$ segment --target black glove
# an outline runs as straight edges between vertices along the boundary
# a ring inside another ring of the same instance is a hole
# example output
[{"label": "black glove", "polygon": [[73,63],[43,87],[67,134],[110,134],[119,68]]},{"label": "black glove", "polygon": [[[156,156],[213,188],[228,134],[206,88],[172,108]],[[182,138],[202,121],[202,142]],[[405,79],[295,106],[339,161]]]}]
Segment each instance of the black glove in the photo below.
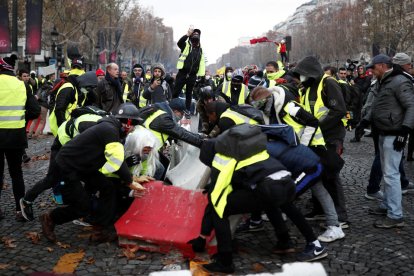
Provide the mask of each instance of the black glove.
[{"label": "black glove", "polygon": [[194,252],[204,252],[206,243],[206,239],[201,238],[200,236],[187,242],[187,244],[191,244]]},{"label": "black glove", "polygon": [[131,167],[136,165],[140,163],[141,161],[140,155],[136,154],[135,155],[129,156],[129,157],[125,159],[125,161],[128,167]]},{"label": "black glove", "polygon": [[394,150],[398,152],[401,152],[404,148],[407,141],[408,134],[410,131],[411,130],[407,127],[403,126],[402,129],[401,134],[397,135],[393,143]]}]

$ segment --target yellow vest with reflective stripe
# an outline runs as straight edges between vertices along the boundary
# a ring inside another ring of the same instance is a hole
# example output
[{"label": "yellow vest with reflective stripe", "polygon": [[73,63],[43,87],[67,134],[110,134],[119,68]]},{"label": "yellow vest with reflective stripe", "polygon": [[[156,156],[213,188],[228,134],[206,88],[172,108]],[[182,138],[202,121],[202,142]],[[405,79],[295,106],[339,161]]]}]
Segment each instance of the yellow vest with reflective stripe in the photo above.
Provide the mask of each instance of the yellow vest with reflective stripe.
[{"label": "yellow vest with reflective stripe", "polygon": [[242,168],[267,159],[270,157],[266,150],[244,160],[237,162],[236,159],[217,153],[214,158],[212,165],[215,168],[220,171],[213,190],[210,196],[211,202],[216,211],[220,218],[223,218],[224,211],[227,203],[227,197],[233,190],[231,183],[234,171],[236,171]]},{"label": "yellow vest with reflective stripe", "polygon": [[325,78],[330,77],[329,75],[325,74],[324,75],[319,83],[317,90],[317,96],[316,101],[313,107],[313,112],[309,101],[310,87],[307,90],[304,95],[302,95],[301,103],[305,105],[305,110],[311,113],[320,121],[324,119],[326,117],[329,110],[324,104],[322,98],[323,83]]},{"label": "yellow vest with reflective stripe", "polygon": [[138,93],[140,94],[139,99],[139,108],[141,108],[147,106],[147,98],[146,100],[143,96],[143,93]]},{"label": "yellow vest with reflective stripe", "polygon": [[113,143],[108,143],[105,147],[105,157],[107,161],[99,171],[105,175],[110,176],[114,173],[119,170],[124,160],[124,148],[122,144],[118,142],[111,142]]},{"label": "yellow vest with reflective stripe", "polygon": [[64,145],[68,142],[73,138],[79,134],[79,124],[83,122],[96,122],[101,119],[102,119],[102,116],[97,115],[93,114],[84,114],[75,119],[74,124],[73,135],[71,138],[66,131],[66,125],[68,121],[66,121],[59,126],[57,134],[58,139],[62,146]]},{"label": "yellow vest with reflective stripe", "polygon": [[129,102],[128,98],[127,97],[129,93],[129,86],[127,82],[125,82],[125,84],[123,92],[123,101],[126,102],[128,101]]},{"label": "yellow vest with reflective stripe", "polygon": [[[344,126],[347,126],[348,120],[349,118],[350,120],[350,113],[347,109],[347,113],[344,117],[344,118],[341,119]],[[336,81],[339,83],[340,83],[344,84],[349,85],[346,81],[340,79]]]},{"label": "yellow vest with reflective stripe", "polygon": [[160,142],[160,146],[156,149],[158,150],[163,146],[165,141],[168,139],[168,135],[162,133],[151,129],[150,126],[151,123],[159,116],[166,113],[166,112],[162,110],[158,110],[152,114],[146,119],[144,123],[144,127],[150,130],[156,137]]},{"label": "yellow vest with reflective stripe", "polygon": [[[59,89],[56,95],[56,99],[57,98],[61,90],[69,87],[73,89],[75,94],[75,102],[68,105],[66,110],[65,115],[66,120],[68,120],[72,111],[77,108],[78,98],[78,94],[76,88],[69,82],[65,82]],[[56,104],[51,113],[50,112],[49,118],[50,128],[54,136],[56,137],[58,129],[57,120],[55,113],[55,110]]]},{"label": "yellow vest with reflective stripe", "polygon": [[[177,62],[176,68],[178,69],[182,69],[184,67],[184,63],[186,59],[190,52],[190,44],[187,39],[186,44],[184,51],[180,54],[180,56]],[[205,74],[205,61],[204,54],[201,48],[200,47],[201,53],[201,57],[198,71],[196,75],[199,76],[204,76]]]},{"label": "yellow vest with reflective stripe", "polygon": [[0,74],[0,129],[17,129],[25,127],[25,106],[27,98],[26,89],[24,82],[19,80],[14,76],[4,75],[6,74]]},{"label": "yellow vest with reflective stripe", "polygon": [[[236,104],[245,104],[245,99],[248,97],[249,91],[246,85],[242,84],[242,87],[240,92],[239,95],[238,103]],[[231,100],[231,81],[227,81],[223,83],[222,89],[222,93],[229,97]]]},{"label": "yellow vest with reflective stripe", "polygon": [[[301,137],[304,131],[305,127],[304,125],[300,124],[293,119],[290,115],[287,108],[286,104],[284,108],[283,108],[285,112],[285,116],[283,117],[283,121],[287,124],[293,128],[298,137]],[[316,146],[320,145],[324,146],[326,144],[325,143],[322,132],[319,126],[316,131],[312,140],[309,145],[312,146]],[[303,107],[303,106],[298,103],[295,104],[297,104]]]},{"label": "yellow vest with reflective stripe", "polygon": [[234,111],[229,108],[226,111],[221,114],[220,118],[226,118],[224,117],[230,118],[233,122],[234,120],[235,125],[239,125],[244,123],[254,125],[258,124],[259,123],[255,120],[239,113]]}]

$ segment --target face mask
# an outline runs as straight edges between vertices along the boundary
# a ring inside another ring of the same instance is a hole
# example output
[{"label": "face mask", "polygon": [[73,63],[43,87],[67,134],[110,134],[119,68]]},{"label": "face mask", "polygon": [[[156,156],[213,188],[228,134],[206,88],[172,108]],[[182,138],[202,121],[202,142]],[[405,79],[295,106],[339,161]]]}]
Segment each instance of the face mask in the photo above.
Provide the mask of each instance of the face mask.
[{"label": "face mask", "polygon": [[273,73],[268,73],[266,74],[268,79],[271,80],[277,79],[276,78],[277,76],[277,72]]},{"label": "face mask", "polygon": [[267,101],[267,98],[262,99],[257,101],[252,101],[252,103],[251,103],[253,107],[260,110],[260,109],[264,108],[265,105]]},{"label": "face mask", "polygon": [[207,80],[211,79],[210,78],[210,75],[206,75],[205,78]]},{"label": "face mask", "polygon": [[141,161],[144,161],[148,159],[149,155],[150,154],[141,154],[140,158],[141,156]]},{"label": "face mask", "polygon": [[301,75],[300,76],[300,82],[302,83],[308,80],[309,78],[309,77]]},{"label": "face mask", "polygon": [[191,38],[191,42],[194,44],[198,44],[200,40],[199,36],[197,35],[193,35]]},{"label": "face mask", "polygon": [[234,74],[232,72],[228,72],[226,75],[227,78],[230,79],[232,78],[232,74]]}]

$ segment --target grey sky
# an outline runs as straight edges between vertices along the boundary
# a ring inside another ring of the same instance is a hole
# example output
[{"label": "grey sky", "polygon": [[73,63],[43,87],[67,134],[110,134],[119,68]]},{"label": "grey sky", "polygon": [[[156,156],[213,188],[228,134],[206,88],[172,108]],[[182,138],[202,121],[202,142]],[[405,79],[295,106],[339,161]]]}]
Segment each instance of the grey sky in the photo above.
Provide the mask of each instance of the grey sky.
[{"label": "grey sky", "polygon": [[173,27],[174,31],[174,40],[176,41],[187,32],[190,25],[201,30],[201,44],[206,55],[209,63],[215,63],[216,59],[236,46],[240,37],[252,36],[257,37],[269,30],[276,24],[284,20],[289,16],[293,14],[297,7],[304,3],[309,2],[309,0],[209,0],[205,1],[187,0],[139,0],[142,6],[152,8],[154,15],[163,18],[165,25]]}]

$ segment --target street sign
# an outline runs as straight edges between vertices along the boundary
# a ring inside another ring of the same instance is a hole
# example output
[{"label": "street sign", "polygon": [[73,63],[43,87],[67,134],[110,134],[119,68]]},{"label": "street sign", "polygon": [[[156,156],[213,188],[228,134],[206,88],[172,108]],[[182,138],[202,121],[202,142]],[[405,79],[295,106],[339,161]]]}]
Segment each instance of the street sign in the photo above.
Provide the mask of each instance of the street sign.
[{"label": "street sign", "polygon": [[49,65],[55,65],[57,62],[57,60],[53,58],[50,58],[49,61]]}]

